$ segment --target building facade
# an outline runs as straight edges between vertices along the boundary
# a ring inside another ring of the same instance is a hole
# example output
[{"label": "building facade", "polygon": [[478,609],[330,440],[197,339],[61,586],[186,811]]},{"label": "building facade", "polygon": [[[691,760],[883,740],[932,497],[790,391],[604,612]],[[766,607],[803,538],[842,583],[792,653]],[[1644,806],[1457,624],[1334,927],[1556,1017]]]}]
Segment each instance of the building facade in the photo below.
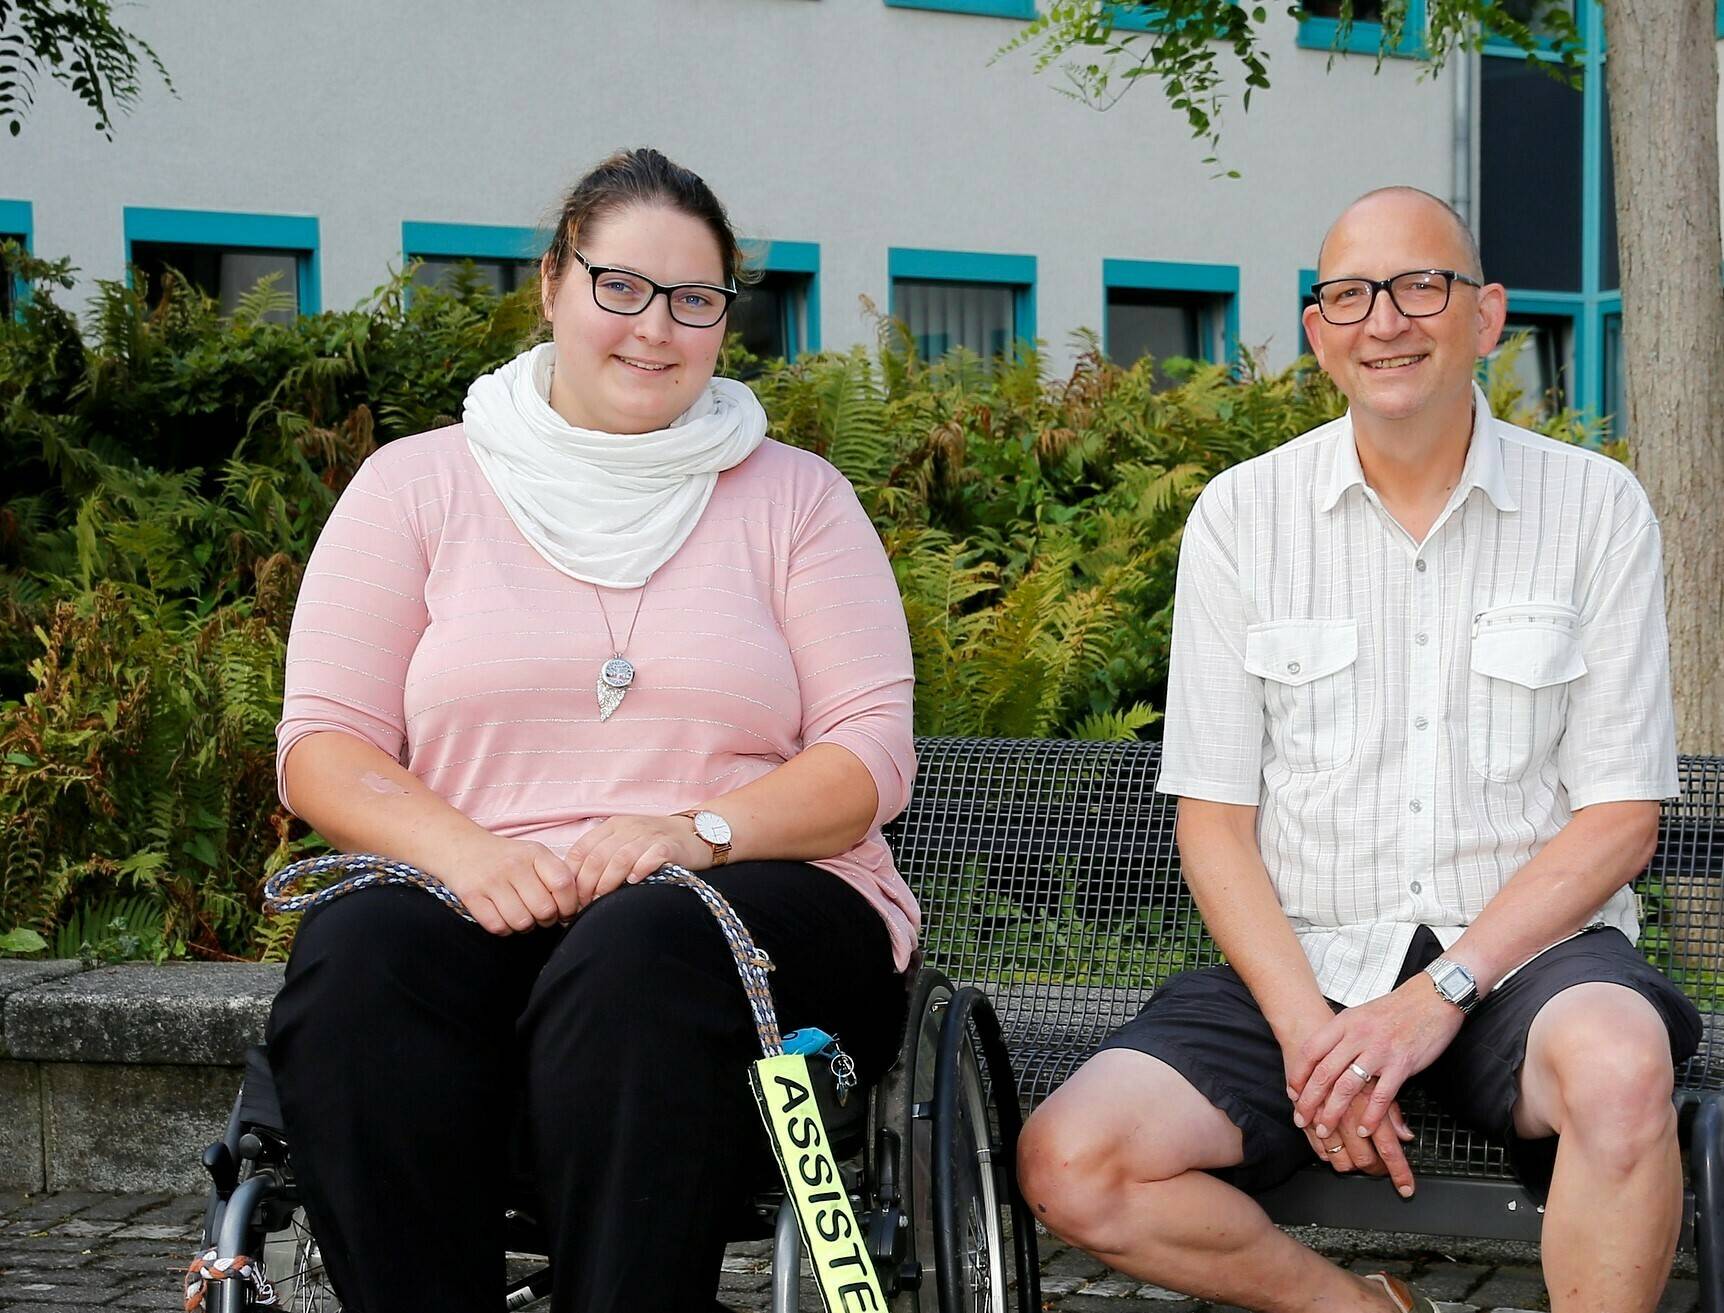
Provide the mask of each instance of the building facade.
[{"label": "building facade", "polygon": [[1377,64],[1380,29],[1366,7],[1340,52],[1333,18],[1272,21],[1267,40],[1272,87],[1246,112],[1227,100],[1219,170],[1149,82],[1101,113],[1058,94],[1059,76],[1001,48],[1034,16],[1034,0],[632,0],[624,5],[542,0],[484,8],[442,0],[278,5],[240,0],[214,11],[190,0],[156,0],[125,15],[168,65],[177,94],[153,82],[107,141],[63,90],[45,91],[20,137],[0,146],[0,229],[40,255],[71,258],[85,284],[174,265],[231,304],[266,272],[300,313],[356,305],[406,260],[434,278],[461,264],[501,289],[527,277],[561,189],[613,148],[651,143],[704,175],[725,202],[764,274],[736,322],[756,347],[792,354],[874,340],[880,312],[896,314],[930,355],[961,345],[987,356],[1019,339],[1041,339],[1053,370],[1067,366],[1090,329],[1117,360],[1148,353],[1224,358],[1243,345],[1282,365],[1304,349],[1297,322],[1323,228],[1352,196],[1390,182],[1410,183],[1452,199],[1477,222],[1488,275],[1509,284],[1514,324],[1534,334],[1522,364],[1531,387],[1603,413],[1621,396],[1620,327],[1600,14],[1596,0],[1576,0],[1591,76],[1575,91],[1494,46],[1431,77],[1421,59],[1421,0],[1397,55]]}]

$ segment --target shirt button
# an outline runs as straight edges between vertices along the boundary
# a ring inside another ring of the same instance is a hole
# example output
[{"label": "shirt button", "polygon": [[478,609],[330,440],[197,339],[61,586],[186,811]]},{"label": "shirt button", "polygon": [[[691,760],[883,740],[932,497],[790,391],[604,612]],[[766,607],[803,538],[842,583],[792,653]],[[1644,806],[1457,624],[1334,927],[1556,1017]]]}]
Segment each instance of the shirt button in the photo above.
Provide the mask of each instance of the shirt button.
[{"label": "shirt button", "polygon": [[1427,718],[1423,716],[1417,716],[1414,721],[1414,725],[1416,729],[1423,730],[1427,728],[1429,723]]},{"label": "shirt button", "polygon": [[1410,891],[1416,895],[1422,892],[1422,884],[1417,881],[1412,881],[1409,886]]},{"label": "shirt button", "polygon": [[1423,646],[1427,645],[1429,640],[1427,633],[1422,632],[1415,635],[1415,641],[1419,646]]},{"label": "shirt button", "polygon": [[1415,562],[1415,567],[1418,572],[1423,573],[1427,571],[1427,562],[1421,558]]},{"label": "shirt button", "polygon": [[1300,663],[1296,661],[1292,661],[1287,664],[1287,669],[1289,673],[1298,674],[1301,668]]},{"label": "shirt button", "polygon": [[1409,802],[1409,807],[1412,812],[1417,813],[1422,812],[1422,804],[1419,800],[1415,799]]}]

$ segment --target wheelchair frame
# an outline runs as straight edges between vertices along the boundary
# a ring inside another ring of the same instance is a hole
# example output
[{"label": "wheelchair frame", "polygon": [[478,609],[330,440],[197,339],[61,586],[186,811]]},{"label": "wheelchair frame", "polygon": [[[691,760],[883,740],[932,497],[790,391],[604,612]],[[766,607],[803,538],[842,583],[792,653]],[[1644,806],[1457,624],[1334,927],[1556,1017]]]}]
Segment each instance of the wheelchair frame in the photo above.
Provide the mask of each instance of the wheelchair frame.
[{"label": "wheelchair frame", "polygon": [[[866,1116],[849,1118],[850,1134],[837,1130],[853,1205],[893,1313],[1033,1313],[1041,1307],[1034,1223],[1015,1183],[1015,1152],[1021,1116],[1017,1087],[998,1022],[986,997],[974,988],[958,988],[939,971],[922,966],[912,980],[904,1035],[894,1064],[866,1097]],[[298,1194],[288,1141],[275,1112],[273,1091],[251,1088],[268,1077],[266,1056],[258,1049],[221,1140],[205,1149],[202,1162],[213,1181],[202,1246],[218,1259],[259,1258],[284,1307],[302,1313],[334,1313],[342,1307],[327,1279]],[[794,1210],[780,1188],[756,1198],[756,1212],[772,1222],[772,1308],[775,1313],[798,1313],[802,1243]],[[215,1313],[234,1313],[260,1306],[258,1287],[237,1274],[208,1284],[204,1305]],[[523,1309],[550,1292],[552,1275],[548,1266],[511,1281],[502,1293],[503,1309]],[[507,1230],[511,1252],[543,1253],[539,1230],[525,1212],[510,1212]]]}]

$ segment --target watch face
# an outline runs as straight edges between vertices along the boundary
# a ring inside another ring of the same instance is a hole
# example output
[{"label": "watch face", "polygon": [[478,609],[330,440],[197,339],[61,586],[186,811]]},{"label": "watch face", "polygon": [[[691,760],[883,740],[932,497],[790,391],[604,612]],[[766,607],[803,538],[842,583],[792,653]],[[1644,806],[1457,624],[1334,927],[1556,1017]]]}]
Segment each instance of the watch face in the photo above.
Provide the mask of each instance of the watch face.
[{"label": "watch face", "polygon": [[1451,962],[1433,977],[1439,990],[1451,1001],[1457,1001],[1465,997],[1474,988],[1470,973],[1463,967]]},{"label": "watch face", "polygon": [[709,811],[699,811],[693,818],[694,826],[698,835],[704,840],[715,845],[725,845],[731,842],[732,835],[730,825],[719,814]]}]

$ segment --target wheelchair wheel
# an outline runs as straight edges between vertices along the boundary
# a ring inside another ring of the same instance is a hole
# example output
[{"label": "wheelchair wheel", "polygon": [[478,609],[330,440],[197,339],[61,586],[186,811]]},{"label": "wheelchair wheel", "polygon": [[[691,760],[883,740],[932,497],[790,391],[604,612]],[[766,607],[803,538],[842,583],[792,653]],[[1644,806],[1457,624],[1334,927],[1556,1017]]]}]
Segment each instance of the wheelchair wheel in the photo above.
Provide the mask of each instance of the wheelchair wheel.
[{"label": "wheelchair wheel", "polygon": [[339,1313],[341,1306],[325,1270],[318,1242],[311,1233],[303,1207],[295,1207],[281,1228],[265,1235],[263,1252],[266,1274],[274,1287],[281,1307],[294,1313]]},{"label": "wheelchair wheel", "polygon": [[877,1089],[870,1125],[869,1190],[874,1205],[867,1226],[870,1250],[893,1313],[934,1313],[938,1303],[933,1276],[932,1156],[933,1152],[932,1117],[934,1078],[942,1019],[955,991],[950,981],[940,972],[924,966],[914,977],[899,1056]]},{"label": "wheelchair wheel", "polygon": [[[934,1084],[931,1204],[939,1313],[1006,1313],[1009,1307],[1031,1313],[1040,1309],[1038,1264],[1033,1221],[1015,1183],[1015,1153],[1021,1118],[1016,1087],[996,1018],[984,994],[972,987],[955,993],[941,1025]],[[1016,1280],[1015,1300],[1007,1278],[1008,1247]]]}]

